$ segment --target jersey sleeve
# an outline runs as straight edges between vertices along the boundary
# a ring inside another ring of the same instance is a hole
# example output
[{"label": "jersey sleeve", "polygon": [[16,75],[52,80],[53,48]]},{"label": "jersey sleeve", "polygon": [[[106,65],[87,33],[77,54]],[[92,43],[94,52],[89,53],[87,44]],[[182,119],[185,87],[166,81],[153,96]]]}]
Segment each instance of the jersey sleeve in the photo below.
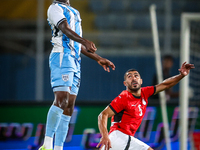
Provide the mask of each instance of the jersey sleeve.
[{"label": "jersey sleeve", "polygon": [[154,86],[146,86],[148,87],[144,87],[143,89],[146,96],[149,97],[153,95],[156,91],[156,87]]},{"label": "jersey sleeve", "polygon": [[66,20],[66,18],[63,13],[63,9],[57,5],[51,5],[48,10],[47,14],[48,18],[49,21],[57,27],[58,27],[61,22],[65,20]]},{"label": "jersey sleeve", "polygon": [[124,111],[125,106],[124,108],[124,104],[123,97],[119,95],[119,96],[114,99],[109,105],[109,106],[115,114],[116,114],[122,111],[123,109]]}]

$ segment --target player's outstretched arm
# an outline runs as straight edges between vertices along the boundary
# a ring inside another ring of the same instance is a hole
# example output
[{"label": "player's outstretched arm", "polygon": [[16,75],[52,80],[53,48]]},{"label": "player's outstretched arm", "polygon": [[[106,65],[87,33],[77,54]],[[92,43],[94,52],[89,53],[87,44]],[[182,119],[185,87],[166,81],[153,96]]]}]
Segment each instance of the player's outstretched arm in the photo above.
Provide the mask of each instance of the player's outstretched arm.
[{"label": "player's outstretched arm", "polygon": [[109,106],[108,106],[99,114],[98,119],[98,124],[99,130],[101,134],[102,137],[100,141],[96,147],[99,148],[101,149],[99,150],[101,150],[104,145],[105,147],[105,149],[103,150],[109,150],[109,148],[113,148],[111,146],[111,142],[108,136],[107,124],[108,118],[116,114],[111,110]]},{"label": "player's outstretched arm", "polygon": [[105,58],[103,58],[97,54],[96,53],[92,53],[88,52],[84,46],[82,45],[81,49],[81,53],[90,58],[97,61],[99,65],[101,65],[104,69],[105,71],[110,72],[110,68],[108,67],[111,67],[113,71],[114,69],[115,71],[115,65],[109,60]]},{"label": "player's outstretched arm", "polygon": [[87,51],[94,53],[97,49],[94,43],[88,40],[81,37],[76,33],[72,30],[71,29],[68,24],[66,20],[65,20],[61,22],[58,27],[59,27],[60,30],[68,37],[73,40],[82,44],[86,47]]},{"label": "player's outstretched arm", "polygon": [[195,68],[194,65],[195,64],[186,64],[186,62],[184,62],[179,70],[180,74],[172,77],[165,80],[161,83],[157,85],[156,86],[156,90],[155,94],[156,94],[162,91],[170,88],[177,84],[180,80],[189,74],[190,70]]}]

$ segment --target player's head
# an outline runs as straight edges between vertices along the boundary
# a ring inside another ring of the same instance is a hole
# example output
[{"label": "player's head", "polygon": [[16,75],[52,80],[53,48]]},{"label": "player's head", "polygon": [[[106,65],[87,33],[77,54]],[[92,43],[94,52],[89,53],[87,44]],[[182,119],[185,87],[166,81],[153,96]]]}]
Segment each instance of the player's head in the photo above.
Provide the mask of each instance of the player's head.
[{"label": "player's head", "polygon": [[173,65],[173,57],[170,55],[164,55],[162,59],[163,70],[164,69],[168,69],[169,70]]},{"label": "player's head", "polygon": [[67,4],[67,5],[71,5],[70,4],[69,0],[57,0],[55,1],[59,1]]},{"label": "player's head", "polygon": [[132,91],[136,91],[140,89],[142,84],[142,80],[140,75],[138,71],[135,69],[129,69],[124,75],[124,84],[127,88],[128,89]]}]

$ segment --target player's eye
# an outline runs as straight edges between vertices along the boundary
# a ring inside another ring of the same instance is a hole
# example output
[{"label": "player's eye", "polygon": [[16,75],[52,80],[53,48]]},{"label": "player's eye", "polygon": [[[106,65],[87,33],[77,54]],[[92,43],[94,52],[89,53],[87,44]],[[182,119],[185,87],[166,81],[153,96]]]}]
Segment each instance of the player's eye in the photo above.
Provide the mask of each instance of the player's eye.
[{"label": "player's eye", "polygon": [[136,78],[140,77],[138,76],[140,75],[135,75]]}]

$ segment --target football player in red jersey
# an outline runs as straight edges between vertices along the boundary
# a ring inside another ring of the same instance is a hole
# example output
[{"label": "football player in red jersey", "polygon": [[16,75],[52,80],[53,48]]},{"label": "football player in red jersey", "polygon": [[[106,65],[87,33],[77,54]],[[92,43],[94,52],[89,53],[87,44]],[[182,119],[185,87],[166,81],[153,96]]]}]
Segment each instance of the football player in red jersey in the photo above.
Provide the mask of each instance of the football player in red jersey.
[{"label": "football player in red jersey", "polygon": [[[145,113],[148,102],[148,97],[154,94],[156,94],[162,91],[170,88],[175,85],[183,78],[189,74],[190,70],[194,68],[194,64],[187,64],[184,62],[179,70],[180,74],[172,77],[165,80],[161,83],[154,86],[141,87],[142,83],[142,80],[138,71],[134,69],[130,69],[125,73],[124,78],[124,85],[126,86],[126,90],[123,91],[99,114],[98,119],[98,124],[100,132],[102,136],[100,141],[96,147],[100,147],[100,150],[152,150],[152,148],[138,139],[134,138],[134,135],[141,123]],[[108,134],[107,127],[107,121],[109,117],[112,117],[111,122],[110,132]]]}]

